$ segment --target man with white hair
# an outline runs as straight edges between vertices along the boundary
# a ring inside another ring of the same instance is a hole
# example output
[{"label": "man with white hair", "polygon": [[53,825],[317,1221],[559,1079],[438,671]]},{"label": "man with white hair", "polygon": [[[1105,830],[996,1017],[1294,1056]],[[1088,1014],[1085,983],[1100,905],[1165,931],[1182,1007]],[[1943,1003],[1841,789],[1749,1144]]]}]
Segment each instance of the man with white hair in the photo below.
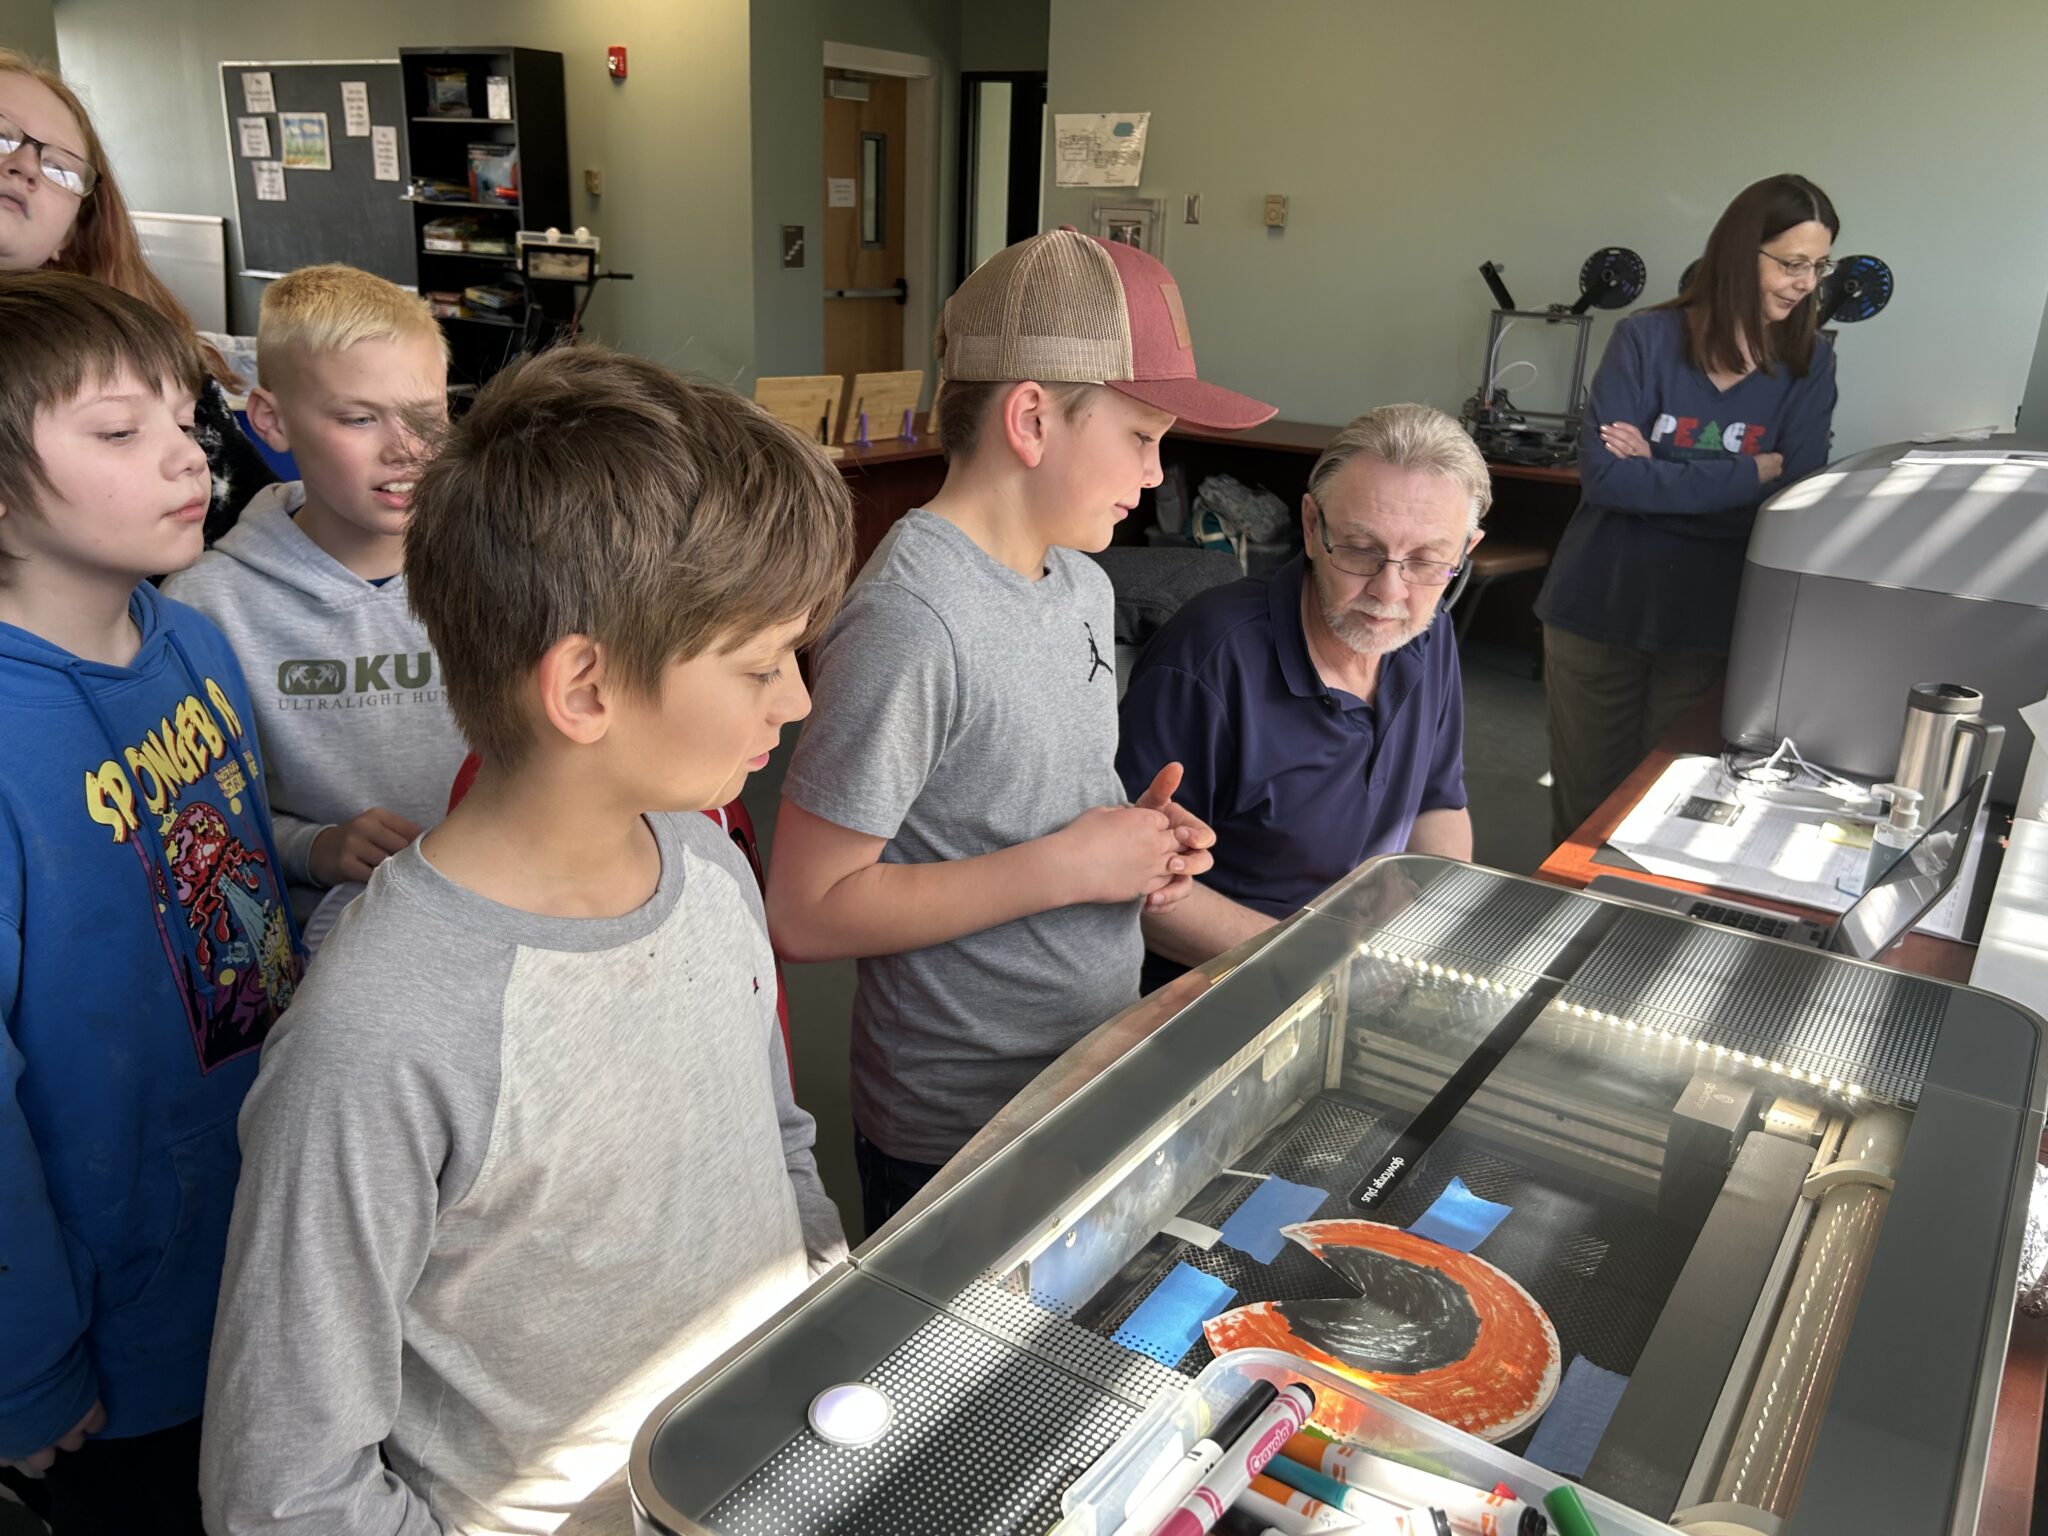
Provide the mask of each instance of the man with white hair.
[{"label": "man with white hair", "polygon": [[1179,906],[1144,917],[1147,990],[1268,928],[1372,855],[1407,850],[1469,860],[1473,838],[1463,779],[1462,693],[1454,631],[1440,602],[1479,539],[1492,490],[1484,460],[1457,421],[1426,405],[1396,403],[1363,415],[1338,434],[1315,463],[1301,507],[1305,554],[1272,574],[1200,593],[1159,631],[1137,665],[1122,707],[1118,771],[1134,796],[1169,762],[1186,765],[1175,799],[1216,830],[1215,865]]}]

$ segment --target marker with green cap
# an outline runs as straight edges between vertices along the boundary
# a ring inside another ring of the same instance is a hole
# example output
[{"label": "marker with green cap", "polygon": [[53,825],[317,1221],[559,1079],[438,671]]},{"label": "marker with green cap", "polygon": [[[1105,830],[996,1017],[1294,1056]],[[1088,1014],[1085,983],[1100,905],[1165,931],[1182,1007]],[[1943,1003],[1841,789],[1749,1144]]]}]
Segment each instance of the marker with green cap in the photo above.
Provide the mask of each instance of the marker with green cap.
[{"label": "marker with green cap", "polygon": [[1586,1512],[1573,1485],[1565,1484],[1557,1487],[1544,1497],[1543,1502],[1560,1536],[1599,1536],[1597,1529]]}]

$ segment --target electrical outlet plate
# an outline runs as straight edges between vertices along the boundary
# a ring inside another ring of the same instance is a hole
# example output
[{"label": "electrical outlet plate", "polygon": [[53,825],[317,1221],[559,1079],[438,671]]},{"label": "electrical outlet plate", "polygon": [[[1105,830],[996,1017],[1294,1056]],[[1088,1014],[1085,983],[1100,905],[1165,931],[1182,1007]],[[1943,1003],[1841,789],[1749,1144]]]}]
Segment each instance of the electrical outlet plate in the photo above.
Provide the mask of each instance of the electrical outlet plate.
[{"label": "electrical outlet plate", "polygon": [[603,172],[596,168],[586,168],[584,172],[584,185],[587,194],[593,196],[601,196],[603,192]]},{"label": "electrical outlet plate", "polygon": [[1270,228],[1285,228],[1288,218],[1288,196],[1277,194],[1267,194],[1264,203],[1264,224]]},{"label": "electrical outlet plate", "polygon": [[1196,193],[1186,195],[1185,206],[1185,222],[1190,225],[1198,225],[1201,221],[1202,194]]}]

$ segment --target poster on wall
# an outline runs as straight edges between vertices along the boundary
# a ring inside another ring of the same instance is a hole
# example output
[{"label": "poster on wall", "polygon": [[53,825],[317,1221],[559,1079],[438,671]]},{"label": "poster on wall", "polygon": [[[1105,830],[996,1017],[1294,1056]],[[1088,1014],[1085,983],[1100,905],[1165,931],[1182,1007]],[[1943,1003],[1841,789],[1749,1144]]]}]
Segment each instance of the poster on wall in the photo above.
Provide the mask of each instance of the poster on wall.
[{"label": "poster on wall", "polygon": [[332,166],[327,113],[280,112],[278,116],[282,150],[282,164],[286,169],[328,171]]},{"label": "poster on wall", "polygon": [[371,125],[367,83],[362,81],[343,81],[340,88],[344,111],[345,134],[350,137],[369,137]]},{"label": "poster on wall", "polygon": [[396,127],[379,125],[371,129],[374,180],[395,182],[401,179]]},{"label": "poster on wall", "polygon": [[272,160],[254,162],[253,170],[256,200],[282,202],[287,200],[284,168],[281,162]]},{"label": "poster on wall", "polygon": [[1149,114],[1141,113],[1055,114],[1056,185],[1063,187],[1131,187],[1140,184]]},{"label": "poster on wall", "polygon": [[241,75],[245,112],[251,114],[268,114],[276,111],[272,77],[270,71],[245,71]]},{"label": "poster on wall", "polygon": [[245,159],[266,160],[273,158],[268,121],[265,117],[237,117],[238,140],[241,154]]}]

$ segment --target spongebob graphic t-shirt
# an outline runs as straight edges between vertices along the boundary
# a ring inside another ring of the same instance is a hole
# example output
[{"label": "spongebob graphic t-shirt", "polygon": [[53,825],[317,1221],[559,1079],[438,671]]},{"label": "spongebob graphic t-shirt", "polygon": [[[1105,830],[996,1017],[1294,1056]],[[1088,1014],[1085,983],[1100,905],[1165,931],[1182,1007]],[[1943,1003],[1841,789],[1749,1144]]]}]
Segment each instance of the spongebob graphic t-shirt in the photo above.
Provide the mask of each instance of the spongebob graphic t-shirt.
[{"label": "spongebob graphic t-shirt", "polygon": [[[1536,611],[1543,621],[1588,639],[1655,652],[1724,653],[1728,650],[1747,542],[1758,504],[1826,463],[1836,394],[1834,347],[1825,337],[1817,338],[1808,374],[1796,379],[1783,367],[1750,375],[1723,391],[1688,357],[1683,314],[1674,308],[1632,314],[1616,327],[1592,385],[1578,447],[1583,498],[1561,542]],[[1618,458],[1606,450],[1598,429],[1615,422],[1633,424],[1651,446],[1653,458]],[[1783,455],[1783,475],[1767,484],[1759,480],[1755,459],[1761,452]]]},{"label": "spongebob graphic t-shirt", "polygon": [[23,630],[0,624],[0,728],[9,747],[0,768],[0,1176],[0,1458],[21,1457],[52,1442],[101,1401],[110,1437],[148,1433],[198,1415],[238,1161],[235,1120],[267,1032],[290,999],[298,974],[295,935],[282,898],[250,705],[237,660],[211,623],[142,585],[130,603],[142,646],[126,668],[85,661]]}]

